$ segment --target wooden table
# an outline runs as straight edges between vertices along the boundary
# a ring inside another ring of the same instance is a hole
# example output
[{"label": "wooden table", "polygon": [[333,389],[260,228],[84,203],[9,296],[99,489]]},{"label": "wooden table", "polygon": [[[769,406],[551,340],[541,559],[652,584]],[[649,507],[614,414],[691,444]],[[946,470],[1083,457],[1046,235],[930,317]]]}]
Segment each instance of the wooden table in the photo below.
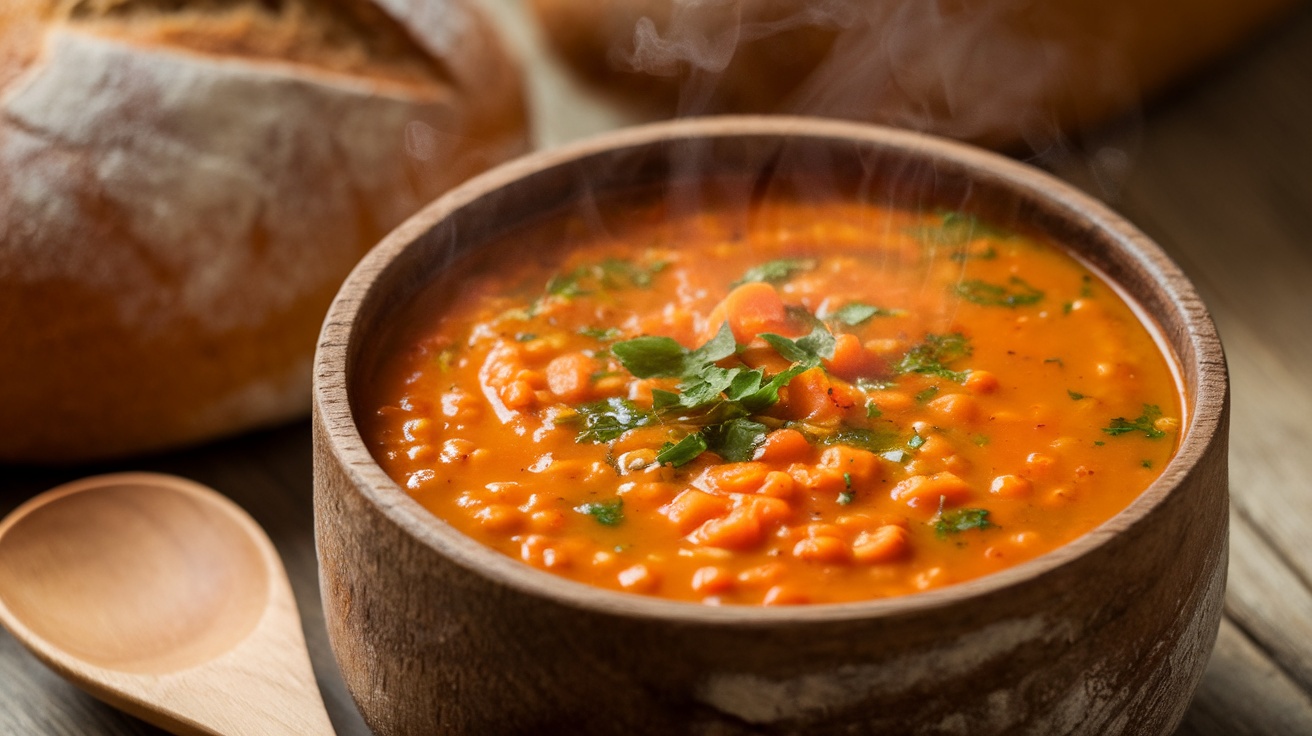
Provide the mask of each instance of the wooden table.
[{"label": "wooden table", "polygon": [[[1214,315],[1228,353],[1233,384],[1231,554],[1225,620],[1206,676],[1179,734],[1312,735],[1312,47],[1312,9],[1308,9],[1110,132],[1090,155],[1051,161],[1050,168],[1108,201],[1165,247],[1196,282]],[[68,469],[0,468],[0,515],[36,492],[86,474],[144,468],[195,478],[226,493],[264,525],[284,558],[300,607],[316,673],[335,726],[342,735],[368,734],[343,686],[328,645],[319,601],[311,519],[310,430],[305,422],[188,451],[109,465]],[[159,731],[103,705],[57,678],[0,630],[0,734],[151,734]],[[542,57],[515,0],[496,0],[492,6],[535,71],[532,84],[541,142],[546,146],[633,120],[580,89]],[[1109,187],[1091,172],[1117,174],[1116,162],[1129,162]]]}]

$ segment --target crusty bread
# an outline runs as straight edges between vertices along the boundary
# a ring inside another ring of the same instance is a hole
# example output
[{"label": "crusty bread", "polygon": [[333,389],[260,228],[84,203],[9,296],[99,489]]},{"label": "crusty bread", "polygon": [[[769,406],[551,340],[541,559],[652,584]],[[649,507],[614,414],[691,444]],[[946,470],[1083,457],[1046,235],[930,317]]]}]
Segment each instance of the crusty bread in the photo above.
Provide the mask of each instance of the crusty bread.
[{"label": "crusty bread", "polygon": [[637,92],[644,100],[665,99],[668,111],[682,115],[725,112],[777,112],[820,115],[893,124],[1005,149],[1029,144],[1035,150],[1136,107],[1143,98],[1251,35],[1255,29],[1296,4],[1296,0],[1048,0],[960,0],[952,3],[917,0],[530,0],[551,45],[579,73],[614,89]]},{"label": "crusty bread", "polygon": [[342,279],[368,247],[422,204],[475,172],[528,148],[521,77],[485,19],[463,0],[5,0],[0,25],[0,461],[60,462],[110,457],[186,444],[295,417],[308,412],[311,358],[322,316]]}]

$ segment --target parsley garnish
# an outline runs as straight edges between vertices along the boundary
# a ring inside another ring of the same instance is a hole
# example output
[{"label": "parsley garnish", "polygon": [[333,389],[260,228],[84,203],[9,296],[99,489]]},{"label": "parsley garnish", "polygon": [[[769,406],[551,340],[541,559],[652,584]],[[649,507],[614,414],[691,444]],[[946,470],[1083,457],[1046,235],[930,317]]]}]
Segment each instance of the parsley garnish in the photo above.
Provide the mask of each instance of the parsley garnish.
[{"label": "parsley garnish", "polygon": [[919,403],[924,403],[930,400],[939,392],[940,388],[937,386],[931,386],[917,393],[913,398]]},{"label": "parsley garnish", "polygon": [[694,433],[688,435],[677,443],[665,443],[656,455],[656,461],[661,464],[668,464],[674,467],[679,467],[690,462],[706,450],[708,446],[706,440],[701,433]]},{"label": "parsley garnish", "polygon": [[611,353],[637,378],[662,377],[675,377],[699,373],[708,365],[734,354],[737,346],[727,322],[722,324],[718,332],[710,341],[693,351],[689,351],[672,338],[660,336],[643,336],[611,345]]},{"label": "parsley garnish", "polygon": [[1146,469],[1151,469],[1153,466],[1153,461],[1149,459],[1145,459],[1141,461],[1141,466]]},{"label": "parsley garnish", "polygon": [[940,376],[956,382],[964,382],[967,372],[956,372],[947,368],[947,364],[971,355],[972,350],[962,333],[953,333],[946,335],[927,334],[924,342],[914,346],[902,357],[894,367],[895,372],[900,374],[917,373]]},{"label": "parsley garnish", "polygon": [[578,334],[596,339],[600,341],[607,341],[614,340],[622,335],[622,331],[617,328],[611,327],[604,328],[594,327],[585,327],[578,330]]},{"label": "parsley garnish", "polygon": [[822,445],[844,445],[870,451],[878,454],[889,450],[897,440],[895,433],[855,427],[844,427],[833,433],[819,438],[818,442]]},{"label": "parsley garnish", "polygon": [[833,358],[835,338],[822,324],[817,324],[808,335],[795,340],[772,333],[762,333],[758,336],[770,345],[783,357],[792,362],[813,362],[818,364],[819,360]]},{"label": "parsley garnish", "polygon": [[706,430],[711,448],[725,460],[731,462],[745,462],[752,459],[758,447],[763,443],[768,432],[766,425],[743,418],[735,418]]},{"label": "parsley garnish", "polygon": [[983,223],[973,215],[952,211],[939,212],[940,222],[937,226],[926,225],[912,230],[912,234],[928,244],[933,245],[962,246],[977,238],[989,237],[1000,239],[1012,237],[1010,233],[1002,229]]},{"label": "parsley garnish", "polygon": [[1165,436],[1165,432],[1156,428],[1155,423],[1163,414],[1158,406],[1145,404],[1141,416],[1131,421],[1121,417],[1113,418],[1109,427],[1103,428],[1104,433],[1115,436],[1137,431],[1142,431],[1149,439],[1157,439]]},{"label": "parsley garnish", "polygon": [[917,433],[914,433],[907,443],[907,446],[912,449],[918,449],[924,445],[926,441],[924,437]]},{"label": "parsley garnish", "polygon": [[982,530],[995,526],[988,520],[989,510],[980,508],[964,508],[945,511],[941,510],[933,522],[936,533],[940,538],[972,529]]},{"label": "parsley garnish", "polygon": [[578,415],[584,424],[584,428],[577,437],[576,442],[607,442],[617,438],[630,429],[652,425],[656,417],[650,412],[642,409],[625,399],[616,397],[582,405],[577,408]]},{"label": "parsley garnish", "polygon": [[573,508],[576,512],[591,516],[599,523],[606,526],[618,526],[624,519],[622,510],[623,499],[617,498],[611,501],[586,503]]},{"label": "parsley garnish", "polygon": [[1076,392],[1072,390],[1067,391],[1069,397],[1074,401],[1078,401],[1087,397],[1084,394]]},{"label": "parsley garnish", "polygon": [[614,258],[609,258],[599,263],[582,265],[569,272],[553,276],[548,282],[545,289],[548,295],[569,298],[593,293],[599,290],[611,290],[636,287],[645,288],[650,287],[654,275],[664,269],[669,264],[659,261],[644,265],[635,264],[628,261]]},{"label": "parsley garnish", "polygon": [[813,269],[816,265],[816,261],[812,259],[777,259],[760,264],[747,270],[742,277],[731,284],[735,287],[746,283],[759,282],[777,284],[787,281],[794,273]]},{"label": "parsley garnish", "polygon": [[819,315],[821,319],[834,321],[849,326],[857,326],[875,317],[897,316],[906,313],[901,310],[893,309],[887,309],[860,302],[850,302],[837,310]]},{"label": "parsley garnish", "polygon": [[537,339],[538,335],[534,333],[519,333],[515,335],[515,340],[519,342],[528,342]]},{"label": "parsley garnish", "polygon": [[992,284],[979,280],[966,280],[956,285],[954,291],[957,296],[973,303],[985,306],[1001,306],[1013,308],[1024,305],[1034,304],[1043,298],[1044,292],[1033,287],[1018,277],[1012,276],[1006,286]]},{"label": "parsley garnish", "polygon": [[1112,436],[1119,434],[1125,434],[1129,432],[1142,432],[1151,440],[1159,440],[1167,434],[1156,427],[1156,421],[1161,418],[1161,408],[1154,404],[1144,404],[1144,412],[1133,420],[1128,420],[1124,417],[1119,417],[1111,421],[1111,425],[1101,429]]}]

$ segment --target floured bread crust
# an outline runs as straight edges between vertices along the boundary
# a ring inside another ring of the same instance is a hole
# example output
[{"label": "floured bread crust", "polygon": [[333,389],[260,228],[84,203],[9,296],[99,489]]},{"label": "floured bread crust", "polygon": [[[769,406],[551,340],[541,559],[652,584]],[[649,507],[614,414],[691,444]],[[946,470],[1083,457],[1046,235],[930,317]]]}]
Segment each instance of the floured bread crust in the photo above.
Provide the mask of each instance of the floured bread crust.
[{"label": "floured bread crust", "polygon": [[[309,407],[310,363],[322,314],[348,270],[373,243],[430,199],[463,179],[526,148],[526,123],[519,77],[483,18],[462,4],[443,0],[456,24],[372,3],[295,1],[251,3],[228,0],[188,3],[186,12],[172,12],[168,1],[84,0],[78,3],[25,3],[0,12],[0,41],[16,40],[0,52],[0,341],[0,461],[58,462],[109,457],[176,446],[303,415]],[[473,69],[447,52],[496,60]]]}]

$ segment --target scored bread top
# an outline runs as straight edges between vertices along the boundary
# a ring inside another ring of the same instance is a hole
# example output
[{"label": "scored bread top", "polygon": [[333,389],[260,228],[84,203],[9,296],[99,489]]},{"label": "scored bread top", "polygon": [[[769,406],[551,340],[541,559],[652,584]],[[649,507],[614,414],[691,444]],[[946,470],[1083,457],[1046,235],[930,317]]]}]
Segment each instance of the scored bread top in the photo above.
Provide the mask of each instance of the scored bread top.
[{"label": "scored bread top", "polygon": [[439,59],[430,56],[398,23],[368,0],[137,0],[66,0],[55,9],[54,17],[84,29],[139,45],[163,45],[228,57],[241,57],[299,63],[325,70],[409,84],[453,81]]},{"label": "scored bread top", "polygon": [[324,310],[348,270],[380,237],[446,188],[528,147],[519,74],[485,19],[463,0],[280,0],[83,0],[64,3],[0,0],[0,331],[8,348],[0,359],[0,460],[56,461],[108,457],[183,444],[299,416],[308,410],[311,356]]}]

